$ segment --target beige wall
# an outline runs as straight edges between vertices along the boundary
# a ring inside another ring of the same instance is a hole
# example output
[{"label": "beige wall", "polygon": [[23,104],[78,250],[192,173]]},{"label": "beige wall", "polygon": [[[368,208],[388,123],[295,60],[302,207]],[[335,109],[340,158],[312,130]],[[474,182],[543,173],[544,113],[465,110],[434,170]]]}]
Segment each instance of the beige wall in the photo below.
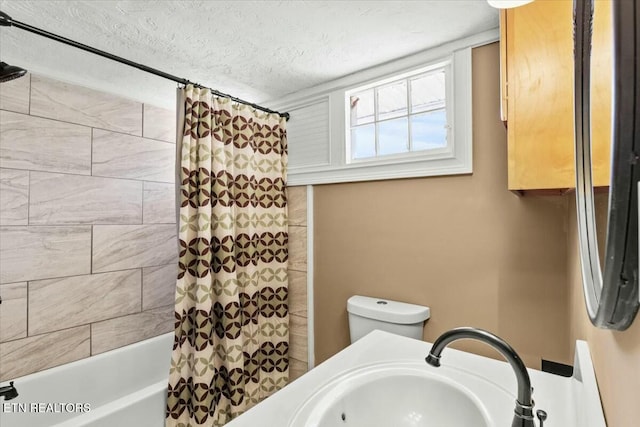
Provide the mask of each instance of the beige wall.
[{"label": "beige wall", "polygon": [[[393,299],[431,306],[432,317],[426,324],[424,338],[430,342],[447,329],[467,325],[485,328],[502,336],[514,345],[529,367],[540,368],[540,358],[572,364],[575,339],[583,339],[589,342],[606,417],[609,427],[631,427],[636,425],[637,392],[640,387],[640,324],[638,320],[624,333],[594,328],[587,317],[583,299],[577,241],[574,196],[518,197],[506,191],[506,132],[498,117],[498,49],[496,44],[475,49],[473,55],[474,175],[319,186],[315,187],[315,345],[317,362],[324,360],[349,344],[346,301],[350,295],[360,294]],[[607,194],[596,195],[599,229],[604,231]],[[488,355],[492,352],[481,346],[467,343],[462,348]]]},{"label": "beige wall", "polygon": [[[473,117],[474,171],[472,175],[316,186],[314,190],[315,310],[315,345],[317,362],[324,360],[349,344],[346,301],[352,295],[359,294],[398,300],[430,306],[432,315],[424,330],[424,339],[431,341],[450,328],[467,325],[484,328],[500,335],[514,345],[529,366],[540,368],[540,358],[571,364],[569,344],[569,317],[567,311],[566,254],[567,200],[561,197],[519,197],[507,191],[506,130],[499,118],[499,49],[497,44],[473,49]],[[488,355],[492,352],[483,346],[466,343],[462,346]]]},{"label": "beige wall", "polygon": [[92,90],[33,75],[0,85],[0,295],[3,301],[0,307],[0,380],[9,379],[100,353],[172,330],[177,254],[174,200],[175,116],[173,112]]},{"label": "beige wall", "polygon": [[[609,427],[634,427],[638,425],[637,418],[638,392],[640,388],[640,317],[638,317],[629,329],[623,332],[609,331],[593,327],[587,315],[582,290],[580,264],[578,249],[575,202],[571,199],[569,213],[568,264],[571,321],[570,338],[572,345],[577,338],[588,341],[607,421]],[[607,205],[607,195],[597,195],[596,200],[596,207],[598,214],[598,231],[602,233],[606,225],[606,216],[602,215]]]}]

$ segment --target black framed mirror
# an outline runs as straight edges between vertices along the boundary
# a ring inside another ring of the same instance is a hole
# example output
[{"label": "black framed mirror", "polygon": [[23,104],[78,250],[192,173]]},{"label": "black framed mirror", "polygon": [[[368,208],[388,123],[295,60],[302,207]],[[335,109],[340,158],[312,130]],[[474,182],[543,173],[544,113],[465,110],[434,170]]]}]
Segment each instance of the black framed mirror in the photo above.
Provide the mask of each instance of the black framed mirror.
[{"label": "black framed mirror", "polygon": [[604,259],[601,265],[598,253],[591,160],[591,49],[595,0],[574,0],[574,62],[575,76],[574,103],[576,182],[576,203],[578,218],[578,231],[585,303],[590,320],[595,326],[608,329],[623,330],[631,325],[640,306],[638,284],[638,194],[640,175],[640,54],[640,2],[633,0],[617,0],[612,2],[613,22],[612,132],[611,147],[611,178],[609,190],[609,210]]}]

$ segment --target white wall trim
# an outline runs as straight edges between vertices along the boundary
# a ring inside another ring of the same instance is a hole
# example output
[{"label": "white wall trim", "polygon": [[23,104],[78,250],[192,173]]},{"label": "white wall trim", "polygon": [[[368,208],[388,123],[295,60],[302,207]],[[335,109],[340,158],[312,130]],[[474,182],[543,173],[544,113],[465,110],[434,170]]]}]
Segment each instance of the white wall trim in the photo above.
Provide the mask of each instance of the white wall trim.
[{"label": "white wall trim", "polygon": [[426,169],[421,165],[424,163],[418,163],[412,168],[405,167],[395,172],[387,168],[383,170],[377,170],[371,166],[368,168],[354,168],[342,167],[327,169],[320,171],[298,172],[288,178],[288,185],[293,186],[351,182],[390,179],[410,178],[462,174],[468,174],[472,172],[470,169],[471,159],[469,159],[469,164],[465,164],[458,162],[436,168],[431,161],[430,169]]},{"label": "white wall trim", "polygon": [[314,241],[314,210],[313,185],[306,185],[307,193],[307,316],[308,356],[308,370],[312,369],[315,365],[314,310]]}]

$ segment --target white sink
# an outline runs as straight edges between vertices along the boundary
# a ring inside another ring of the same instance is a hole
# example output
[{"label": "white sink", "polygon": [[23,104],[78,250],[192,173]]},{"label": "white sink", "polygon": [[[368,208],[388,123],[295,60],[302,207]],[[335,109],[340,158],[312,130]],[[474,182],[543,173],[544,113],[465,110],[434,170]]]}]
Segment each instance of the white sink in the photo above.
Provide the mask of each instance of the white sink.
[{"label": "white sink", "polygon": [[[510,426],[513,420],[517,386],[516,377],[508,363],[445,347],[442,356],[442,367],[436,368],[428,365],[424,360],[431,347],[429,343],[375,330],[324,362],[229,423],[226,427],[352,427],[356,426],[383,427],[427,426],[432,427],[499,427]],[[577,342],[574,377],[567,378],[530,369],[529,373],[534,389],[535,410],[544,409],[549,415],[544,427],[606,427],[588,348],[584,342]]]},{"label": "white sink", "polygon": [[[492,427],[498,425],[493,422],[485,405],[474,393],[457,381],[434,372],[425,364],[392,363],[372,365],[355,370],[335,378],[327,383],[305,401],[295,413],[289,424],[290,427],[418,427],[436,426],[457,427]],[[487,392],[503,394],[507,403],[512,402],[511,398],[498,387]]]}]

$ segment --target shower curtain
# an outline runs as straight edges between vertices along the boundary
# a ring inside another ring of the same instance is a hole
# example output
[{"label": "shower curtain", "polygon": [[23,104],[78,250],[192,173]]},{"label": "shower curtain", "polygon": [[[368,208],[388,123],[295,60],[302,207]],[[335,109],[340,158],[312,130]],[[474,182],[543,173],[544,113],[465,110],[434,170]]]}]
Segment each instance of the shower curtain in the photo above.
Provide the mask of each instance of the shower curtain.
[{"label": "shower curtain", "polygon": [[179,216],[179,266],[176,294],[175,319],[175,336],[169,377],[166,427],[221,426],[285,385],[288,380],[288,237],[285,187],[287,158],[286,120],[278,115],[259,112],[245,105],[239,105],[226,98],[213,96],[209,90],[190,85],[178,91],[178,104],[177,189]]}]

